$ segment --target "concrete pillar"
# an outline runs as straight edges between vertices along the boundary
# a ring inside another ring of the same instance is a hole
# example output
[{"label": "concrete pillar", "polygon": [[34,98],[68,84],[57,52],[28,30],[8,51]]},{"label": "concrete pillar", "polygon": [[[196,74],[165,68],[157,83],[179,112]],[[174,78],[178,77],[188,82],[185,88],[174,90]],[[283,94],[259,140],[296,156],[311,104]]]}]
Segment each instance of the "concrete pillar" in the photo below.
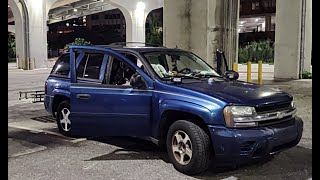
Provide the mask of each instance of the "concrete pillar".
[{"label": "concrete pillar", "polygon": [[178,46],[179,48],[191,51],[195,53],[215,67],[216,66],[215,57],[215,53],[218,48],[224,51],[230,68],[232,63],[238,61],[238,31],[237,33],[239,17],[239,0],[201,0],[201,4],[198,0],[188,0],[180,1],[164,0],[164,45],[168,47],[174,47]]},{"label": "concrete pillar", "polygon": [[21,59],[23,63],[22,63],[23,65],[27,57],[27,53],[25,37],[25,33],[24,24],[25,24],[23,16],[23,8],[19,0],[8,0],[8,3],[12,11],[14,16],[15,26],[14,25],[15,31],[16,50],[16,56]]},{"label": "concrete pillar", "polygon": [[271,31],[272,24],[271,23],[271,16],[270,15],[266,15],[265,18],[265,31]]},{"label": "concrete pillar", "polygon": [[312,0],[306,0],[305,20],[304,31],[304,45],[303,56],[301,57],[303,60],[303,67],[302,71],[311,71],[311,62],[312,44]]},{"label": "concrete pillar", "polygon": [[126,21],[126,41],[129,42],[140,42],[144,43],[145,41],[145,24],[148,13],[155,9],[159,8],[163,6],[163,1],[161,0],[129,0],[131,1],[125,0],[110,0],[110,3],[114,6],[120,9],[124,16]]},{"label": "concrete pillar", "polygon": [[299,79],[303,71],[310,71],[311,59],[312,30],[312,0],[283,0],[279,1],[276,1],[276,19],[275,42],[275,65],[274,74],[275,78],[288,79]]},{"label": "concrete pillar", "polygon": [[8,32],[16,33],[15,32],[15,25],[8,25]]},{"label": "concrete pillar", "polygon": [[37,68],[43,68],[47,67],[47,25],[46,23],[47,19],[46,0],[36,0],[38,1],[30,0],[25,0],[28,11],[29,19],[29,46],[30,56],[29,54],[30,62],[30,69]]}]

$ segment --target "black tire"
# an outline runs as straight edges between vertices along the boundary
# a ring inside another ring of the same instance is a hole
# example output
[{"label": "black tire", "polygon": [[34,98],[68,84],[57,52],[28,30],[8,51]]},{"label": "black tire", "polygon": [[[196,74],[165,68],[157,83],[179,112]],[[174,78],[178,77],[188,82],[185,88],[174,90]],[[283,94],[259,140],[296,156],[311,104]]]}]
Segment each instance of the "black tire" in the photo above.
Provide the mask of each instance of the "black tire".
[{"label": "black tire", "polygon": [[[60,121],[63,115],[62,114],[62,110],[68,109],[69,111],[70,112],[71,112],[70,107],[70,102],[69,100],[65,100],[63,101],[58,105],[56,119],[57,124],[59,131],[62,135],[71,137],[70,131],[71,131],[71,126],[72,122],[68,128],[70,127],[70,130],[67,131],[65,130],[64,129],[61,124]],[[70,118],[69,119],[71,122]]]},{"label": "black tire", "polygon": [[[166,145],[167,143],[167,152],[170,160],[173,164],[176,169],[181,172],[189,175],[198,174],[208,169],[209,163],[210,165],[212,155],[210,138],[206,132],[194,123],[184,120],[178,120],[171,125],[168,131],[167,136]],[[189,163],[185,165],[181,164],[175,159],[175,155],[172,149],[173,137],[176,133],[182,131],[188,135],[191,142],[192,152],[192,156],[189,161]]]}]

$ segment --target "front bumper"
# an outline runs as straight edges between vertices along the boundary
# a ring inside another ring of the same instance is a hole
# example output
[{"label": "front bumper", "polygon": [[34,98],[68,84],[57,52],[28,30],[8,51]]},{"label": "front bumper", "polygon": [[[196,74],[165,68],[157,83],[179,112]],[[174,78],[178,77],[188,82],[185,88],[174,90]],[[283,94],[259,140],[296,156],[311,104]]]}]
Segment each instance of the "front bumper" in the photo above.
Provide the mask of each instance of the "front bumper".
[{"label": "front bumper", "polygon": [[211,134],[211,138],[214,150],[215,156],[215,160],[225,162],[241,163],[246,161],[264,157],[274,154],[289,148],[293,147],[298,144],[302,136],[303,128],[303,121],[296,115],[292,120],[285,122],[277,124],[264,127],[241,129],[235,129],[227,128],[223,126],[217,126],[209,125],[209,130]]}]

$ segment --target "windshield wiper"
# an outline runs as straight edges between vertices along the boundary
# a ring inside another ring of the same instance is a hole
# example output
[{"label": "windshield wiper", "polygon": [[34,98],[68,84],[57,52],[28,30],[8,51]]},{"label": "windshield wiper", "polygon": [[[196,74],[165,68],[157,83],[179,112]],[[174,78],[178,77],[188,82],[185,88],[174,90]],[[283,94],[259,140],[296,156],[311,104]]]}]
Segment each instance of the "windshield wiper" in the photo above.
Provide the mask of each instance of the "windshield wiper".
[{"label": "windshield wiper", "polygon": [[199,77],[206,78],[215,77],[222,78],[222,76],[211,74],[198,74],[195,76],[201,76]]},{"label": "windshield wiper", "polygon": [[194,79],[201,80],[201,78],[200,77],[190,76],[182,75],[178,75],[180,76],[173,76],[173,78],[176,77],[184,79]]}]

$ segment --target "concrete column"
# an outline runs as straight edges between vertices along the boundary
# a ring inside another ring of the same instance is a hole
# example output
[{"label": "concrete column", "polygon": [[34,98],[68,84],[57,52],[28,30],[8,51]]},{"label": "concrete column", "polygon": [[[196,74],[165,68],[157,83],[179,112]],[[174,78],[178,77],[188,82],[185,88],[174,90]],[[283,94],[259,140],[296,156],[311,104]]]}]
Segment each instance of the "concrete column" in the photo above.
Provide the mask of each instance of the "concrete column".
[{"label": "concrete column", "polygon": [[303,71],[310,71],[311,59],[312,30],[312,0],[283,0],[279,1],[276,1],[276,16],[275,57],[275,65],[274,74],[275,78],[288,79],[299,79]]},{"label": "concrete column", "polygon": [[179,48],[191,51],[195,53],[215,67],[216,66],[215,57],[215,53],[218,48],[224,51],[230,68],[232,63],[238,61],[238,32],[237,32],[239,16],[239,0],[201,0],[201,3],[197,2],[200,0],[190,0],[180,1],[164,0],[164,45],[168,47],[174,47],[178,46]]},{"label": "concrete column", "polygon": [[129,0],[131,1],[125,0],[110,0],[110,3],[114,6],[120,9],[124,16],[126,21],[126,41],[129,42],[145,42],[145,24],[148,13],[155,9],[159,8],[163,6],[163,4],[162,0]]},{"label": "concrete column", "polygon": [[271,23],[271,16],[270,15],[266,15],[265,18],[265,31],[271,31],[272,24]]},{"label": "concrete column", "polygon": [[25,33],[24,24],[25,24],[23,16],[23,11],[21,3],[17,0],[8,0],[8,3],[12,11],[14,16],[15,26],[14,25],[15,31],[16,50],[16,56],[21,59],[23,63],[22,63],[23,65],[26,59],[27,55],[27,54],[25,38]]},{"label": "concrete column", "polygon": [[311,71],[311,62],[312,44],[312,0],[306,0],[305,18],[304,31],[303,30],[304,36],[304,45],[303,56],[301,57],[303,60],[303,67],[302,72],[305,71]]},{"label": "concrete column", "polygon": [[15,32],[15,25],[8,25],[8,32],[16,33]]},{"label": "concrete column", "polygon": [[30,69],[39,68],[43,68],[47,67],[47,26],[46,22],[47,20],[46,1],[44,0],[36,0],[38,1],[30,0],[25,0],[28,11],[29,19],[29,44],[30,56],[29,54],[30,60]]}]

